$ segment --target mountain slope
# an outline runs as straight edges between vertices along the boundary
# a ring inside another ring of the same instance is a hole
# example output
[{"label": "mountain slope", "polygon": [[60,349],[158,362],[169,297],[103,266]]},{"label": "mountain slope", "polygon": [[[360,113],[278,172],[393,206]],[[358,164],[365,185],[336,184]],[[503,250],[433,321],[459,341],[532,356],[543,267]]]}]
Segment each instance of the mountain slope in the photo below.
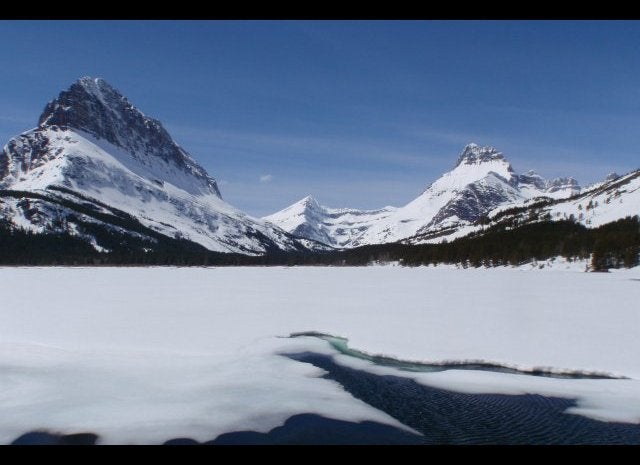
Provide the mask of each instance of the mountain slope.
[{"label": "mountain slope", "polygon": [[534,203],[514,211],[497,209],[488,214],[487,222],[497,223],[504,222],[516,225],[532,222],[549,220],[553,221],[570,220],[590,228],[598,227],[626,217],[632,217],[640,214],[640,170],[635,170],[622,176],[614,175],[609,175],[605,181],[589,187],[579,194],[565,199],[558,199],[547,202]]},{"label": "mountain slope", "polygon": [[539,197],[564,198],[576,194],[581,189],[573,178],[563,178],[547,181],[531,171],[523,175],[516,174],[501,152],[492,147],[483,147],[470,143],[462,151],[454,168],[429,185],[421,195],[401,208],[386,207],[376,211],[361,211],[349,209],[336,210],[325,207],[307,207],[309,202],[305,199],[283,210],[264,218],[295,234],[342,247],[353,247],[399,241],[416,236],[438,241],[444,237],[464,230],[488,212],[498,207],[520,205],[530,199]]},{"label": "mountain slope", "polygon": [[36,232],[66,232],[77,235],[75,216],[56,206],[55,198],[64,197],[68,202],[81,201],[100,211],[106,205],[133,216],[144,226],[165,235],[195,242],[213,251],[259,254],[274,250],[298,251],[305,250],[305,244],[279,228],[249,216],[222,200],[216,181],[189,154],[176,144],[158,121],[147,117],[128,102],[126,98],[102,79],[82,78],[47,105],[39,120],[39,126],[9,141],[0,155],[0,189],[7,191],[25,191],[41,193],[41,197],[26,210],[13,197],[4,198],[0,207],[5,218],[15,225]]}]

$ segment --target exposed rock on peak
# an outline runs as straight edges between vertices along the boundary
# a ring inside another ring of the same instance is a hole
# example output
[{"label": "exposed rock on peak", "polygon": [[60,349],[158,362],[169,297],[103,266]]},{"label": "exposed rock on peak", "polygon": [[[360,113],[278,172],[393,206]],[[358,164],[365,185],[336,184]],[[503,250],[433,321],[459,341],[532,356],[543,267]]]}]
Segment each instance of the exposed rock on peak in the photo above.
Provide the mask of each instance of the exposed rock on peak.
[{"label": "exposed rock on peak", "polygon": [[571,177],[559,177],[554,179],[547,182],[546,188],[549,193],[553,193],[561,190],[572,191],[573,194],[580,192],[580,187],[578,181]]},{"label": "exposed rock on peak", "polygon": [[127,98],[101,78],[82,77],[66,90],[61,92],[57,98],[48,103],[39,119],[39,128],[55,127],[70,128],[86,132],[98,139],[102,139],[129,152],[133,158],[146,165],[154,165],[153,158],[158,158],[200,179],[204,191],[221,197],[217,184],[196,161],[175,142],[159,121],[148,117],[129,102]]},{"label": "exposed rock on peak", "polygon": [[456,166],[463,164],[478,164],[498,160],[504,160],[503,154],[493,147],[489,146],[480,146],[474,143],[467,144],[461,153],[457,161]]}]

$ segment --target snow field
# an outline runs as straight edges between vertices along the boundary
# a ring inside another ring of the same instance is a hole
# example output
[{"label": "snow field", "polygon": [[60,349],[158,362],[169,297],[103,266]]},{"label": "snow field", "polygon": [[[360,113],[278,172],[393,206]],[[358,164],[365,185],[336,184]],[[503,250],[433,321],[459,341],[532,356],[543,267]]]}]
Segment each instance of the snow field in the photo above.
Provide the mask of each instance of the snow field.
[{"label": "snow field", "polygon": [[0,325],[0,443],[7,443],[28,430],[47,428],[61,432],[94,431],[107,443],[157,443],[180,435],[208,441],[223,432],[244,429],[267,431],[282,424],[292,414],[307,412],[350,421],[370,420],[400,426],[396,420],[352,397],[336,383],[320,378],[323,370],[277,355],[308,350],[336,355],[336,361],[371,370],[391,370],[337,354],[326,342],[313,338],[284,339],[292,332],[315,331],[347,337],[351,348],[413,361],[482,360],[529,369],[546,366],[555,370],[598,371],[631,378],[627,380],[569,380],[461,370],[421,374],[391,371],[437,387],[467,392],[534,393],[578,398],[578,407],[571,412],[606,420],[640,422],[640,315],[636,303],[640,297],[640,269],[601,274],[551,270],[539,272],[505,268],[485,270],[387,266],[355,268],[310,267],[194,268],[0,268],[0,289],[3,295]]}]

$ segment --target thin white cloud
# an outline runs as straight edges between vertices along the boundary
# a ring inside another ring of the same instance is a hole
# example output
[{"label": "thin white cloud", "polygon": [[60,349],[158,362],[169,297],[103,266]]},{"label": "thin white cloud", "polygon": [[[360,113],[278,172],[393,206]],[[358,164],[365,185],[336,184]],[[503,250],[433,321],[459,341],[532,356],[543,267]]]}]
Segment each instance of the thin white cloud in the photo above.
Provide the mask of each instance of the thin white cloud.
[{"label": "thin white cloud", "polygon": [[[384,142],[358,138],[322,137],[298,135],[261,133],[230,130],[226,131],[213,129],[186,127],[171,125],[170,133],[177,135],[178,144],[182,140],[188,142],[197,141],[198,148],[190,152],[197,155],[196,151],[232,151],[241,152],[243,156],[258,155],[277,150],[281,158],[287,157],[294,162],[300,159],[300,154],[339,154],[342,159],[386,162],[397,166],[412,167],[423,169],[439,169],[443,166],[448,167],[452,157],[455,161],[456,154],[439,155],[420,148],[406,148],[398,147],[398,141]],[[465,144],[460,142],[460,151]]]},{"label": "thin white cloud", "polygon": [[273,175],[269,174],[266,174],[259,177],[260,184],[261,183],[268,183],[272,181],[273,179]]}]

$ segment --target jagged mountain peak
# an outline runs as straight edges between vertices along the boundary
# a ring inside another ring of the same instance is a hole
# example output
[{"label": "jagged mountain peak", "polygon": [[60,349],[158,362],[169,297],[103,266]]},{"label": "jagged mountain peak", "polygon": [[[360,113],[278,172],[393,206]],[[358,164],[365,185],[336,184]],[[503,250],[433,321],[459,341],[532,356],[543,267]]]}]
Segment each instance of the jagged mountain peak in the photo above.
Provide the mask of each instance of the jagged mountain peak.
[{"label": "jagged mountain peak", "polygon": [[495,148],[491,146],[481,146],[475,143],[469,143],[464,148],[457,159],[456,167],[464,164],[469,165],[478,164],[498,160],[505,160],[504,155]]},{"label": "jagged mountain peak", "polygon": [[577,193],[580,191],[580,187],[578,181],[571,177],[559,177],[548,181],[546,185],[546,189],[550,194],[559,190],[570,190],[575,193]]},{"label": "jagged mountain peak", "polygon": [[80,85],[84,87],[89,90],[97,90],[100,92],[109,91],[113,91],[117,92],[112,86],[108,84],[106,80],[100,77],[96,78],[89,76],[83,76],[77,80],[76,84]]},{"label": "jagged mountain peak", "polygon": [[308,195],[302,199],[298,202],[301,205],[305,207],[312,208],[320,208],[320,206],[316,199],[310,195]]},{"label": "jagged mountain peak", "polygon": [[621,177],[620,176],[620,175],[615,172],[612,172],[608,174],[605,179],[605,182],[608,182],[613,181]]},{"label": "jagged mountain peak", "polygon": [[436,195],[445,191],[457,191],[462,189],[469,184],[480,180],[491,173],[501,177],[507,182],[511,181],[514,176],[514,172],[510,164],[505,158],[503,154],[493,147],[489,146],[480,146],[474,142],[466,145],[460,154],[454,168],[450,171],[445,173],[438,179],[428,186],[422,194],[427,196]]},{"label": "jagged mountain peak", "polygon": [[517,176],[517,185],[521,188],[531,188],[536,189],[541,191],[545,190],[547,185],[547,181],[534,170],[529,170],[524,174]]},{"label": "jagged mountain peak", "polygon": [[147,116],[137,108],[119,91],[102,78],[82,77],[71,85],[68,89],[61,92],[58,97],[48,103],[39,119],[39,129],[44,130],[57,127],[85,132],[99,140],[105,140],[129,153],[133,159],[145,166],[164,164],[169,172],[175,169],[199,179],[197,190],[203,194],[210,194],[221,197],[217,184],[195,160],[174,141],[160,122]]},{"label": "jagged mountain peak", "polygon": [[85,130],[97,136],[109,139],[112,143],[117,142],[111,133],[106,131],[102,133],[99,129],[109,129],[91,123],[90,118],[105,120],[116,118],[123,118],[126,113],[137,113],[147,120],[152,121],[161,126],[159,122],[147,117],[130,103],[126,97],[103,79],[85,76],[73,83],[68,89],[63,91],[54,99],[47,104],[39,119],[38,125],[42,127],[49,126],[59,126]]},{"label": "jagged mountain peak", "polygon": [[315,198],[308,194],[307,196],[292,204],[284,209],[285,211],[289,212],[293,215],[300,216],[309,216],[314,214],[323,210],[323,207],[319,204]]},{"label": "jagged mountain peak", "polygon": [[100,99],[108,99],[110,96],[126,100],[125,96],[112,86],[103,78],[96,78],[89,76],[84,76],[77,80],[72,86],[80,86],[89,94]]}]

